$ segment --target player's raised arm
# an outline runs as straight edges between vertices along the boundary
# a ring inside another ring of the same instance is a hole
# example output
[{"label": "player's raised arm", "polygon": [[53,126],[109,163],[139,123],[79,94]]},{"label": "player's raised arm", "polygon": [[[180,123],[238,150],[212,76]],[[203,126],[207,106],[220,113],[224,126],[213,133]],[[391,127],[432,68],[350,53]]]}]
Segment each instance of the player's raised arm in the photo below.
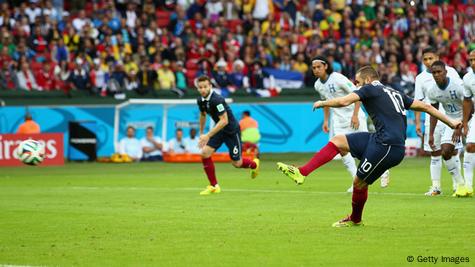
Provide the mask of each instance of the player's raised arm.
[{"label": "player's raised arm", "polygon": [[344,107],[352,104],[360,100],[360,97],[355,93],[351,93],[345,96],[323,101],[316,101],[313,105],[313,110],[324,107]]},{"label": "player's raised arm", "polygon": [[[436,119],[441,121],[453,129],[457,129],[462,127],[462,122],[454,120],[452,120],[442,113],[437,109],[431,105],[415,99],[410,107],[410,109],[417,111],[420,111],[428,113],[433,117]],[[431,127],[432,129],[432,124]],[[435,124],[434,127],[435,129]]]}]

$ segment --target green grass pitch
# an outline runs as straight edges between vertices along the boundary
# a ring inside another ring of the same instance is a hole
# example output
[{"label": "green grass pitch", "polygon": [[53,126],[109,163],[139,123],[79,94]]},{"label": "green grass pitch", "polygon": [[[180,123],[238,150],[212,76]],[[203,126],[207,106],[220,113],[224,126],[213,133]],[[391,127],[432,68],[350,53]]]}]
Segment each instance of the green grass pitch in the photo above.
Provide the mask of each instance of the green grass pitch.
[{"label": "green grass pitch", "polygon": [[[419,265],[417,256],[440,257],[469,257],[469,263],[460,263],[459,266],[475,266],[475,198],[458,199],[450,197],[451,182],[447,170],[443,170],[443,188],[445,194],[439,197],[427,197],[423,195],[430,185],[428,165],[429,159],[407,159],[399,166],[391,170],[391,185],[385,189],[379,188],[379,181],[372,186],[364,215],[365,227],[338,229],[332,228],[331,224],[351,212],[351,194],[344,193],[350,184],[350,179],[340,161],[334,161],[311,174],[304,185],[298,187],[276,170],[275,162],[280,161],[302,164],[311,154],[288,154],[284,155],[264,155],[260,176],[255,180],[250,180],[248,170],[235,169],[229,164],[216,164],[217,175],[223,191],[220,195],[200,196],[199,192],[207,184],[201,164],[175,164],[153,163],[123,164],[71,163],[61,167],[0,168],[0,265],[59,266],[406,266]],[[412,263],[407,262],[408,255],[415,257]]]}]

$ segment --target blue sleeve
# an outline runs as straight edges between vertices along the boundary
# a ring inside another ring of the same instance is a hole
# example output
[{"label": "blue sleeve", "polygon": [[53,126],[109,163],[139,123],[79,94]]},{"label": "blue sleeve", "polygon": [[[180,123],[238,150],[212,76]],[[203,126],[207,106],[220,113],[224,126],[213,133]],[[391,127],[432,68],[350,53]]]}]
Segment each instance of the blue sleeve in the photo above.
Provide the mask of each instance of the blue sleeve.
[{"label": "blue sleeve", "polygon": [[407,111],[413,103],[414,101],[414,99],[410,97],[405,94],[401,93],[403,101],[404,107]]},{"label": "blue sleeve", "polygon": [[202,100],[198,98],[197,100],[197,104],[199,108],[200,112],[205,112],[204,105],[202,103],[204,102],[200,101]]},{"label": "blue sleeve", "polygon": [[214,106],[218,115],[219,116],[225,113],[226,112],[225,103],[225,99],[220,97],[221,98],[215,99],[217,100],[213,102],[213,106]]},{"label": "blue sleeve", "polygon": [[354,91],[360,98],[361,101],[375,96],[379,90],[374,90],[376,89],[372,87],[374,86],[368,85],[364,85],[359,89]]}]

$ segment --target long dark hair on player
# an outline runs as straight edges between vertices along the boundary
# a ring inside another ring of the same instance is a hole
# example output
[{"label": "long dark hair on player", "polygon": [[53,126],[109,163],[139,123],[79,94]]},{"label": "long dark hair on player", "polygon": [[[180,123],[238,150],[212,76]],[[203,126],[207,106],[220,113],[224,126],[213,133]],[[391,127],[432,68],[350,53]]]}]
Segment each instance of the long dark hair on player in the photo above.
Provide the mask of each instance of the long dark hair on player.
[{"label": "long dark hair on player", "polygon": [[333,71],[333,68],[331,64],[329,64],[329,62],[327,58],[322,56],[317,56],[312,59],[312,64],[315,61],[317,61],[327,66],[326,72],[329,76]]}]

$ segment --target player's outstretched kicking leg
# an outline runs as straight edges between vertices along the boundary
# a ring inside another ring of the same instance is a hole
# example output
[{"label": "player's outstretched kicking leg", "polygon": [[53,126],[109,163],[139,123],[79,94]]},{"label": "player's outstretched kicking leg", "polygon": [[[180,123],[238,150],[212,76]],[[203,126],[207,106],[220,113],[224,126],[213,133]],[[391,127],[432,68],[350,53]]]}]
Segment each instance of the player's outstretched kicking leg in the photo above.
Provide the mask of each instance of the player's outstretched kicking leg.
[{"label": "player's outstretched kicking leg", "polygon": [[[338,146],[340,142],[345,142],[348,146],[345,135],[338,135],[329,140],[331,141],[312,157],[308,163],[301,167],[297,167],[279,162],[277,164],[278,169],[285,175],[292,179],[295,183],[299,185],[304,183],[306,177],[313,171],[333,159],[336,155],[340,153],[340,149]],[[344,141],[340,140],[344,138]]]},{"label": "player's outstretched kicking leg", "polygon": [[300,167],[296,167],[279,162],[277,165],[279,170],[298,184],[302,184],[307,176],[313,171],[333,159],[338,153],[346,155],[350,150],[361,160],[354,180],[352,198],[352,214],[333,224],[334,227],[341,227],[358,226],[362,225],[362,214],[364,206],[368,196],[368,186],[378,179],[385,171],[401,162],[404,156],[404,148],[401,146],[390,146],[380,144],[376,141],[375,136],[369,133],[361,132],[344,135],[338,135],[332,138],[329,143],[316,153],[308,163]]}]

